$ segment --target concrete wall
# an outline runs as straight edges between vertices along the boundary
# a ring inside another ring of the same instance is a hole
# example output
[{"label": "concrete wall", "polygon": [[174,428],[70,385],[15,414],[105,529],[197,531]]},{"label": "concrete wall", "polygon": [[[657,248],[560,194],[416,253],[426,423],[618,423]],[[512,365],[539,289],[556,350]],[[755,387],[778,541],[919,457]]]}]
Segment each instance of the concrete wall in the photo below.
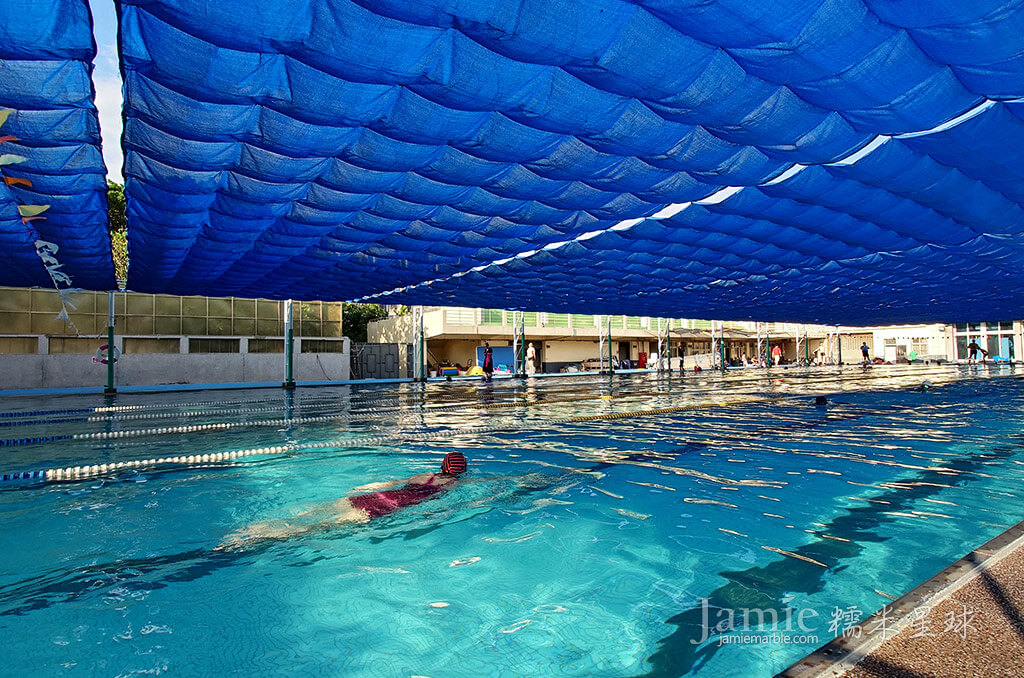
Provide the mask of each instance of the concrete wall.
[{"label": "concrete wall", "polygon": [[[946,325],[928,325],[896,326],[872,328],[872,337],[866,341],[872,349],[871,356],[885,358],[885,339],[895,340],[896,344],[905,347],[905,353],[909,355],[912,349],[911,343],[913,339],[927,339],[927,350],[923,352],[922,357],[929,356],[951,359],[953,355],[949,353],[946,338]],[[860,356],[858,343],[857,361]]]},{"label": "concrete wall", "polygon": [[[383,319],[370,321],[367,326],[367,341],[371,343],[388,343],[407,344],[413,340],[413,331],[412,318],[411,314],[402,316],[391,316]],[[427,337],[432,336],[427,329],[427,322],[429,314],[425,314],[424,321],[424,330]]]},{"label": "concrete wall", "polygon": [[[540,352],[540,357],[543,363],[577,363],[589,358],[599,358],[599,344],[592,340],[581,340],[579,341],[555,341],[543,342],[543,346]],[[535,342],[535,345],[542,342]]]},{"label": "concrete wall", "polygon": [[878,358],[883,356],[882,342],[874,339],[872,333],[844,334],[839,335],[841,336],[842,357],[844,363],[857,363],[862,360],[861,345],[866,342],[871,350],[869,353],[873,359],[877,354]]},{"label": "concrete wall", "polygon": [[[116,363],[115,378],[117,386],[175,384],[261,382],[283,382],[283,354],[248,354],[232,353],[228,354],[125,354]],[[21,355],[0,355],[0,389],[103,387],[106,382],[106,365],[94,363],[91,355],[75,354]],[[349,352],[340,353],[306,353],[294,355],[294,378],[298,381],[348,380],[349,376]]]}]

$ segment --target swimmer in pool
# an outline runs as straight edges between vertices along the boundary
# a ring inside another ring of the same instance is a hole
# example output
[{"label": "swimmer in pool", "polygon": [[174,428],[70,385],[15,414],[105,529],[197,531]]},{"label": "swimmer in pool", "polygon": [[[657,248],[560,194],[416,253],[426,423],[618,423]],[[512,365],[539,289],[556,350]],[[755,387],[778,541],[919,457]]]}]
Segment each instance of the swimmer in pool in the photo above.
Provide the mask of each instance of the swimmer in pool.
[{"label": "swimmer in pool", "polygon": [[465,456],[458,452],[451,452],[443,458],[440,473],[422,473],[403,480],[367,484],[354,489],[363,491],[374,490],[368,493],[343,498],[327,506],[303,512],[299,516],[326,514],[326,519],[306,524],[296,524],[280,519],[256,523],[228,536],[218,549],[236,547],[248,540],[271,539],[282,539],[328,528],[335,525],[365,523],[403,508],[417,504],[441,494],[450,489],[456,484],[460,475],[467,471],[467,462]]}]

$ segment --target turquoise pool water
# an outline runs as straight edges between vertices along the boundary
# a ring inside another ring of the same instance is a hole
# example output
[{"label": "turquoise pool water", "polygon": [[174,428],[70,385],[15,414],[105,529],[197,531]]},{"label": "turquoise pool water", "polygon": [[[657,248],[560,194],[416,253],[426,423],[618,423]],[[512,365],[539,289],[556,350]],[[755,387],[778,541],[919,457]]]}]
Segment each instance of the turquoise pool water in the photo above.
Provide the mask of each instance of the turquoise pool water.
[{"label": "turquoise pool water", "polygon": [[[144,468],[76,482],[0,484],[0,513],[5,535],[0,565],[0,635],[14,651],[0,666],[0,675],[205,675],[452,676],[770,676],[832,637],[829,622],[836,607],[870,613],[1024,517],[1022,428],[1024,384],[1010,368],[964,370],[918,367],[872,370],[683,375],[554,380],[323,389],[120,396],[115,405],[134,409],[100,414],[80,412],[106,403],[100,398],[70,397],[0,402],[0,439],[165,428],[173,431],[147,436],[2,447],[2,472],[284,445],[298,446],[288,453],[217,465]],[[453,449],[469,456],[471,473],[455,490],[367,525],[337,527],[282,541],[251,543],[234,550],[216,550],[228,534],[254,522],[289,517],[331,502],[367,482],[397,479],[434,468]],[[785,642],[722,644],[722,636],[770,632],[768,625],[704,635],[704,605],[715,622],[720,610],[814,610],[810,631]],[[251,426],[263,420],[314,416],[334,419],[297,425]],[[214,422],[244,424],[220,431],[179,433],[176,427]],[[835,398],[827,409],[811,404],[817,392]],[[927,394],[912,389],[926,377],[937,385]],[[321,450],[302,447],[319,441],[343,441]],[[486,433],[464,431],[477,426],[505,427]]]}]

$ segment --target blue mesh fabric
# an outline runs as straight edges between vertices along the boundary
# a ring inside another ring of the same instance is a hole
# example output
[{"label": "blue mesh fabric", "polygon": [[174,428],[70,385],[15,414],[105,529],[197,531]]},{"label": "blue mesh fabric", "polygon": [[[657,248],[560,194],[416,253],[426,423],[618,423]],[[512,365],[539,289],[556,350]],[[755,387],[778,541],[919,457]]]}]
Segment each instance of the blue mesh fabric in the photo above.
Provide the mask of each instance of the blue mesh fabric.
[{"label": "blue mesh fabric", "polygon": [[880,322],[955,321],[981,317],[1014,317],[1024,298],[1018,279],[1024,263],[1024,213],[1020,201],[1020,145],[1012,142],[1024,133],[1024,104],[1000,104],[945,132],[906,139],[892,139],[854,164],[810,167],[777,184],[745,189],[717,204],[691,205],[670,219],[649,219],[627,230],[610,231],[546,251],[381,297],[395,303],[487,304],[508,308],[538,307],[556,311],[588,310],[609,313],[629,311],[657,316],[694,316],[751,319],[778,317],[796,321],[859,324]]},{"label": "blue mesh fabric", "polygon": [[[4,177],[21,182],[0,182],[0,285],[27,286],[53,286],[33,243],[40,239],[58,245],[55,257],[61,265],[59,271],[71,279],[70,287],[105,290],[115,288],[107,229],[105,168],[101,157],[99,131],[90,75],[95,52],[88,6],[85,0],[6,0],[0,4],[0,108],[13,111],[0,129],[0,136],[16,137],[0,145],[0,155],[18,156],[18,160],[1,165]],[[18,205],[50,205],[41,218],[23,224]]]},{"label": "blue mesh fabric", "polygon": [[[198,0],[127,0],[121,3],[121,46],[127,87],[125,146],[132,261],[129,286],[139,291],[309,299],[350,299],[410,285],[389,298],[401,301],[736,318],[871,321],[1004,315],[1019,301],[1011,283],[1019,266],[1021,124],[1013,98],[1024,95],[1024,28],[1018,3],[996,0],[944,3],[866,0],[793,0],[759,4],[743,0],[473,0],[257,0],[211,3]],[[886,141],[855,163],[835,164],[883,135],[892,137],[928,131],[996,99],[1005,101],[947,130]],[[659,218],[666,206],[703,200],[726,186],[746,187],[730,197]]]}]

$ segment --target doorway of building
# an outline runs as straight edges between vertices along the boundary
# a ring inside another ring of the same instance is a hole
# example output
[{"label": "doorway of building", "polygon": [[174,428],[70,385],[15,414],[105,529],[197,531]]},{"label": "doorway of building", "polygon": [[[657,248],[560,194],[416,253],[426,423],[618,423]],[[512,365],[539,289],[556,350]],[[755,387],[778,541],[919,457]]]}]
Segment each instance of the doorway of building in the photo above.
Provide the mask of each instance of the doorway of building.
[{"label": "doorway of building", "polygon": [[619,341],[618,344],[618,359],[621,363],[621,361],[626,360],[630,358],[630,343],[627,341]]}]

